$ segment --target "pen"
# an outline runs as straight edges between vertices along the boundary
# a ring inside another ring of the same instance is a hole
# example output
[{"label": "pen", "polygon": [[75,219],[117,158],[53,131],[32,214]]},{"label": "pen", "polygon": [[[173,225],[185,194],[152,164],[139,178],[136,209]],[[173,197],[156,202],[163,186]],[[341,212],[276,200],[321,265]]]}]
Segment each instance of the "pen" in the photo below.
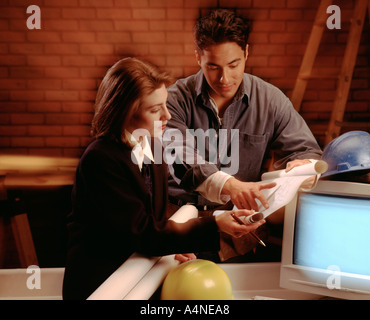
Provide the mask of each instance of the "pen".
[{"label": "pen", "polygon": [[[266,247],[265,243],[254,233],[251,231],[250,233],[259,243],[265,247]],[[232,212],[231,211],[231,215],[235,221],[239,223],[241,225],[245,225],[245,223],[240,219]]]}]

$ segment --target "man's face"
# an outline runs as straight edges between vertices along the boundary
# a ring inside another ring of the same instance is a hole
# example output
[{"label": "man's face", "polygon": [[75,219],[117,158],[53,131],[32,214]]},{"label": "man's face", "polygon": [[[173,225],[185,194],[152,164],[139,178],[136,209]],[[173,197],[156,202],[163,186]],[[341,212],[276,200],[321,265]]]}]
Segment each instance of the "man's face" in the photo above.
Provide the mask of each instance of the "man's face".
[{"label": "man's face", "polygon": [[196,51],[196,58],[200,66],[211,89],[210,95],[216,102],[220,101],[231,100],[235,95],[242,81],[246,62],[248,55],[248,44],[245,51],[241,49],[241,47],[234,42],[225,42],[227,43],[218,44],[208,47],[201,52],[201,54]]}]

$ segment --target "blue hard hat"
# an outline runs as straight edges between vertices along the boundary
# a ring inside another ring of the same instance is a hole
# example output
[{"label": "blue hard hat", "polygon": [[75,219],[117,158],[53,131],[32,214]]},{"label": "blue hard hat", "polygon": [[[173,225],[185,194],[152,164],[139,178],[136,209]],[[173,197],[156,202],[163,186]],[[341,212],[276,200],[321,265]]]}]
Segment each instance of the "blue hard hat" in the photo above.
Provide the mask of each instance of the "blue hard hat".
[{"label": "blue hard hat", "polygon": [[360,131],[351,131],[341,135],[330,142],[325,148],[322,155],[322,160],[328,163],[328,169],[322,176],[322,177],[353,171],[370,169],[370,135],[368,132]]}]

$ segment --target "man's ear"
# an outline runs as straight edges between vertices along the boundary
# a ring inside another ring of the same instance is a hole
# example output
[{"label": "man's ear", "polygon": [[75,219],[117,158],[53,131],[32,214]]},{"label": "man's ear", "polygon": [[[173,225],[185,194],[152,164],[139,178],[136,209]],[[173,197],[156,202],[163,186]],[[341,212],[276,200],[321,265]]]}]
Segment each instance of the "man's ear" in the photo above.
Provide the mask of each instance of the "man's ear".
[{"label": "man's ear", "polygon": [[198,50],[195,49],[195,57],[198,64],[200,67],[201,61],[200,56]]},{"label": "man's ear", "polygon": [[249,44],[246,45],[245,54],[245,60],[247,60],[248,56]]}]

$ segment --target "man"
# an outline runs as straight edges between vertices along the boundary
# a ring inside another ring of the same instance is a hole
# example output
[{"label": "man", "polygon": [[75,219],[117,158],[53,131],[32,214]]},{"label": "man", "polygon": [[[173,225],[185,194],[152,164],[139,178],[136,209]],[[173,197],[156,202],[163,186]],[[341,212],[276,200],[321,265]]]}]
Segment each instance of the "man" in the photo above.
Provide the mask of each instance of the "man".
[{"label": "man", "polygon": [[[199,19],[195,25],[194,34],[196,47],[195,56],[201,70],[196,74],[179,80],[169,88],[168,107],[172,117],[168,124],[169,129],[166,133],[168,150],[175,152],[176,160],[170,166],[171,177],[169,183],[170,202],[180,205],[190,202],[206,208],[211,209],[230,200],[239,208],[258,210],[257,198],[266,208],[269,204],[260,190],[273,187],[272,183],[257,183],[260,179],[264,162],[268,157],[271,150],[276,150],[279,159],[274,165],[277,170],[286,167],[287,171],[296,166],[309,163],[309,159],[320,159],[321,151],[315,139],[304,120],[294,109],[288,98],[277,88],[256,77],[244,72],[248,54],[248,42],[249,28],[245,19],[236,15],[233,11],[218,9]],[[179,131],[184,139],[179,141]],[[198,140],[194,142],[193,135],[198,136]]]}]

